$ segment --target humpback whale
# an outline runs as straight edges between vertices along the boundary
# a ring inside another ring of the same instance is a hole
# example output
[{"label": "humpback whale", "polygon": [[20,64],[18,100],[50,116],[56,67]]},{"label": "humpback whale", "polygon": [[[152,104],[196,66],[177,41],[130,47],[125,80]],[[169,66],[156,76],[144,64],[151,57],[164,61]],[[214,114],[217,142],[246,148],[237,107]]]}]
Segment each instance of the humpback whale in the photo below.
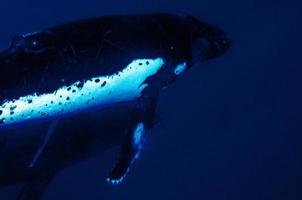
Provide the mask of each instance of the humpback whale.
[{"label": "humpback whale", "polygon": [[221,56],[230,48],[232,42],[227,34],[218,28],[189,15],[182,16],[170,14],[144,14],[146,15],[107,16],[71,22],[29,33],[16,35],[12,39],[8,48],[0,52],[0,187],[25,181],[25,185],[16,199],[23,200],[37,200],[41,198],[43,193],[57,172],[67,166],[103,152],[115,146],[120,145],[120,152],[113,168],[106,179],[111,184],[117,184],[121,183],[131,166],[141,153],[145,136],[154,126],[157,114],[156,109],[160,91],[172,83],[195,64]]}]

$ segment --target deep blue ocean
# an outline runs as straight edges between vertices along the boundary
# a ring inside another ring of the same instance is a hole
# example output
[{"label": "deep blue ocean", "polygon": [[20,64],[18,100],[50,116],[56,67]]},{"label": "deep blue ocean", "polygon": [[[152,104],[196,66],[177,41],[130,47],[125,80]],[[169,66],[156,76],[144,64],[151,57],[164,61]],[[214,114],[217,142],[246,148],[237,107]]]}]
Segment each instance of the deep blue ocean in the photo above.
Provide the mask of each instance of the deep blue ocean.
[{"label": "deep blue ocean", "polygon": [[[161,119],[159,125],[148,138],[141,156],[122,185],[114,187],[106,183],[105,178],[116,156],[116,148],[90,160],[84,161],[66,169],[58,174],[45,194],[43,200],[118,200],[152,200],[156,199],[175,200],[302,200],[302,194],[302,46],[302,3],[297,0],[280,1],[256,0],[172,0],[15,0],[0,0],[0,45],[3,49],[16,33],[29,32],[70,21],[106,15],[166,12],[180,14],[190,14],[211,24],[218,26],[230,35],[233,41],[233,47],[223,56],[196,66],[161,94],[158,110]],[[14,185],[0,190],[0,200],[13,200],[22,185]]]}]

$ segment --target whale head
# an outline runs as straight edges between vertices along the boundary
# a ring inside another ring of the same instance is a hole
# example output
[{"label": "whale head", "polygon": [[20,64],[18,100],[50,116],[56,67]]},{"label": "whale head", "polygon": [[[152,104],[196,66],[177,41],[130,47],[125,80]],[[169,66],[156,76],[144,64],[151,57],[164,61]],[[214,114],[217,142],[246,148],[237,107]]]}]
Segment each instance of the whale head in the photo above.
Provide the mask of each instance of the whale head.
[{"label": "whale head", "polygon": [[224,55],[227,51],[232,45],[232,41],[227,33],[216,27],[207,23],[201,21],[189,15],[186,19],[187,26],[190,34],[192,46],[192,58],[195,62],[207,60],[215,58]]},{"label": "whale head", "polygon": [[227,33],[226,33],[219,28],[207,23],[189,15],[184,18],[183,22],[185,25],[186,33],[188,34],[190,46],[190,59],[177,63],[176,66],[172,66],[170,73],[171,75],[168,83],[172,83],[176,80],[178,76],[182,74],[196,64],[199,65],[203,62],[208,60],[220,57],[226,53],[232,45],[232,41]]}]

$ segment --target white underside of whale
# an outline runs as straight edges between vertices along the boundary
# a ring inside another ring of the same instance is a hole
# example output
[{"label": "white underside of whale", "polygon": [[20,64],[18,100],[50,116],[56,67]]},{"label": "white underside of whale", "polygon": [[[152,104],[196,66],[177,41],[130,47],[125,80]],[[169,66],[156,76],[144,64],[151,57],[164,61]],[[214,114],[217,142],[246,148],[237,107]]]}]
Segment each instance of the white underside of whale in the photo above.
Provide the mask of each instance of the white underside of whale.
[{"label": "white underside of whale", "polygon": [[78,81],[70,85],[63,86],[59,88],[51,93],[39,94],[32,94],[20,97],[18,99],[7,101],[0,106],[0,114],[1,126],[11,125],[33,120],[37,120],[45,118],[59,118],[63,116],[72,114],[95,107],[99,109],[111,106],[117,103],[131,100],[140,97],[141,93],[148,85],[144,83],[147,78],[156,74],[164,64],[164,60],[160,58],[154,59],[140,59],[134,60],[127,66],[123,70],[118,73],[106,76],[93,77],[83,83],[82,87],[79,87],[80,82]]}]

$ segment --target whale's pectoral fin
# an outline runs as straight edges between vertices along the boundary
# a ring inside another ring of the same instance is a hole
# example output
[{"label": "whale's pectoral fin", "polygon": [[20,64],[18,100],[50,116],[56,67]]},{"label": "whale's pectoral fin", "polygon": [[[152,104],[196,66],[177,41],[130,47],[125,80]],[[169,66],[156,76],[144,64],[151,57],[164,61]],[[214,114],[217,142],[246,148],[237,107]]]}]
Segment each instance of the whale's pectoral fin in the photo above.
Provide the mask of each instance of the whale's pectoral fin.
[{"label": "whale's pectoral fin", "polygon": [[29,165],[29,168],[33,168],[34,167],[41,156],[50,138],[54,132],[58,124],[59,120],[54,120],[56,121],[53,121],[50,125],[42,143],[38,149]]},{"label": "whale's pectoral fin", "polygon": [[107,181],[112,184],[117,184],[121,183],[129,170],[131,165],[139,156],[143,146],[143,141],[145,134],[147,130],[152,128],[155,120],[155,113],[157,102],[157,98],[153,99],[148,101],[147,100],[148,104],[145,103],[138,105],[137,109],[134,110],[133,113],[130,125],[127,130],[125,139],[121,147],[119,156],[116,164],[111,172],[107,178]]},{"label": "whale's pectoral fin", "polygon": [[55,175],[51,173],[46,175],[45,175],[37,177],[37,178],[25,184],[24,186],[18,195],[16,199],[17,200],[40,200],[42,196],[47,189],[49,185],[53,178],[53,175]]},{"label": "whale's pectoral fin", "polygon": [[130,167],[133,162],[138,158],[140,151],[142,147],[142,144],[145,131],[145,126],[143,122],[139,122],[129,129],[129,133],[121,147],[120,154],[118,158],[117,162],[107,179],[108,182],[112,184],[117,184],[121,183],[124,178],[129,170]]}]

